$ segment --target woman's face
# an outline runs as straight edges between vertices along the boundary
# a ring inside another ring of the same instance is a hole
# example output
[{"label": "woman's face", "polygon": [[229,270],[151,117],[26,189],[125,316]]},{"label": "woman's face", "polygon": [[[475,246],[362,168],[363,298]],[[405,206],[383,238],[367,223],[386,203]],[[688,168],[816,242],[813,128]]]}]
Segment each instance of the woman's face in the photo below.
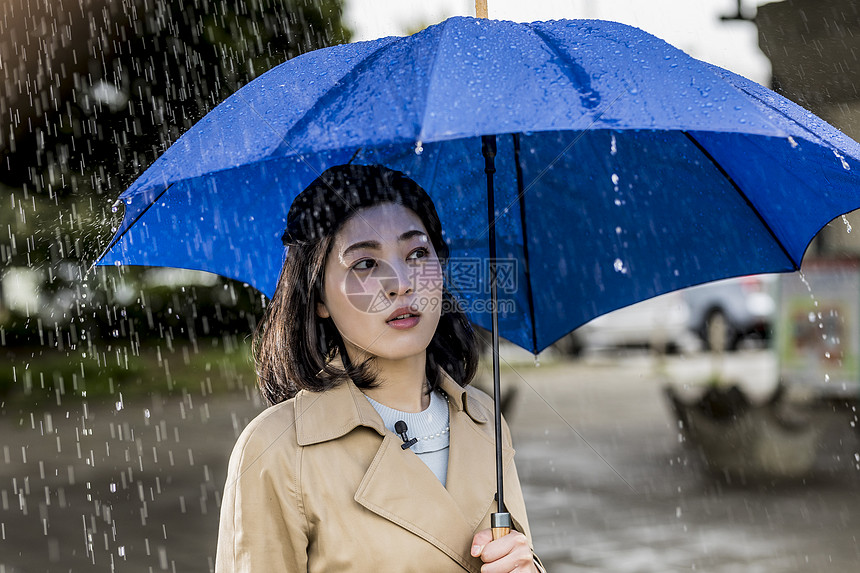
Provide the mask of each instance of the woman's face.
[{"label": "woman's face", "polygon": [[348,220],[335,236],[325,263],[323,300],[317,306],[317,314],[324,318],[331,318],[343,338],[351,360],[360,361],[369,354],[384,359],[397,360],[424,353],[436,330],[441,314],[442,288],[442,270],[434,248],[421,219],[410,209],[394,203],[384,203],[362,209]]}]

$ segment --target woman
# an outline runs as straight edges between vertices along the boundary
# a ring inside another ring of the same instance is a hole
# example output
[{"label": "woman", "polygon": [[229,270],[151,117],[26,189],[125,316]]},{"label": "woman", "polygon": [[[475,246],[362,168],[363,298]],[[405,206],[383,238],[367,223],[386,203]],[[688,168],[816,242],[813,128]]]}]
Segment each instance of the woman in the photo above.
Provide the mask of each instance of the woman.
[{"label": "woman", "polygon": [[504,427],[506,503],[515,531],[493,542],[488,519],[494,510],[495,474],[491,399],[468,385],[478,368],[474,335],[461,309],[443,284],[442,265],[448,253],[436,210],[424,190],[401,173],[379,166],[342,166],[329,169],[298,196],[290,208],[284,242],[289,247],[276,292],[255,337],[255,357],[261,389],[271,406],[247,426],[233,450],[222,504],[216,568],[220,572],[446,571],[499,572],[542,570],[533,554],[508,428]]}]

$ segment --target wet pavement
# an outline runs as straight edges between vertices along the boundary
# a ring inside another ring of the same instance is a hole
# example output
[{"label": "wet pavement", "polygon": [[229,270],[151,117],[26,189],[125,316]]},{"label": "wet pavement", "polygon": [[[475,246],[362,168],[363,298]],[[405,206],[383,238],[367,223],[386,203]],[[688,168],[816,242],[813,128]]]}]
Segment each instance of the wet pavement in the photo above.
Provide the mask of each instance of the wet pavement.
[{"label": "wet pavement", "polygon": [[[769,571],[854,571],[860,563],[860,471],[857,467],[858,437],[844,412],[818,417],[829,425],[820,440],[815,468],[806,479],[739,481],[709,474],[696,450],[683,442],[662,390],[668,379],[680,386],[698,380],[708,368],[707,355],[662,360],[643,354],[589,358],[579,362],[547,361],[538,369],[526,361],[503,369],[503,384],[518,391],[510,420],[537,550],[551,572]],[[4,410],[0,422],[0,573],[50,571],[211,571],[213,565],[219,503],[229,452],[240,429],[263,407],[251,389],[227,394],[189,394],[169,399],[157,397],[45,410],[37,414]],[[726,366],[764,395],[774,379],[774,363],[765,351],[733,355]]]},{"label": "wet pavement", "polygon": [[[551,572],[609,571],[627,573],[676,571],[745,572],[855,571],[860,565],[860,474],[854,457],[859,441],[847,414],[820,406],[811,422],[823,426],[814,468],[807,478],[746,480],[708,473],[697,449],[684,444],[662,390],[667,379],[679,385],[699,382],[711,366],[707,356],[671,359],[664,363],[642,355],[575,365],[553,366],[538,374],[533,367],[517,368],[522,377],[517,411],[512,414],[518,446],[517,458],[525,488],[536,545]],[[757,396],[765,396],[776,383],[775,361],[765,352],[735,354],[724,366],[729,374]]]}]

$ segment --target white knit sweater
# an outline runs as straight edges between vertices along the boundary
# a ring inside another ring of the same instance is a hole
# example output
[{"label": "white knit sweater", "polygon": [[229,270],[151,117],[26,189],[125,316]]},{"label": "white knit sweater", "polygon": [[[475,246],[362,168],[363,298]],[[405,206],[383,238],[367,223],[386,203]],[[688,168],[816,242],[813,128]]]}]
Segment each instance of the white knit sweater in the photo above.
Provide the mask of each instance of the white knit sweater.
[{"label": "white knit sweater", "polygon": [[449,436],[449,413],[447,400],[439,391],[433,391],[431,395],[430,405],[424,411],[415,413],[404,412],[390,408],[368,397],[366,397],[380,415],[387,429],[396,434],[395,425],[397,421],[404,421],[408,428],[407,432],[408,438],[418,438],[418,442],[410,448],[433,472],[444,486],[446,482],[448,460]]}]

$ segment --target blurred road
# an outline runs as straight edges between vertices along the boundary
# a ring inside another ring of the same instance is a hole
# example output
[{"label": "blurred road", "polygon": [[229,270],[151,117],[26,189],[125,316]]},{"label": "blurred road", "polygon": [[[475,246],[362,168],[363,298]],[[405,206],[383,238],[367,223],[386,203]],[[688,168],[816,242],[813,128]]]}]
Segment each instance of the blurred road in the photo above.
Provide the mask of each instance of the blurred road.
[{"label": "blurred road", "polygon": [[[860,565],[860,471],[857,464],[858,438],[845,414],[834,414],[823,437],[815,469],[807,479],[781,482],[733,483],[706,473],[696,451],[680,443],[678,429],[662,394],[667,379],[681,387],[701,380],[713,365],[707,355],[659,359],[647,354],[591,357],[579,362],[545,360],[539,368],[515,353],[507,353],[502,384],[518,390],[510,420],[537,549],[553,573],[604,571],[626,573],[678,571],[749,572],[853,571]],[[263,407],[251,388],[245,393],[196,395],[54,409],[39,413],[0,411],[0,573],[59,571],[203,572],[212,570],[220,496],[229,453],[238,431]],[[761,351],[733,354],[722,367],[765,395],[776,379],[771,355]]]},{"label": "blurred road", "polygon": [[[663,360],[642,354],[623,357],[611,356],[545,367],[521,366],[506,375],[505,380],[519,379],[518,408],[511,416],[517,442],[517,459],[526,494],[536,546],[549,570],[558,573],[597,571],[632,573],[676,571],[747,572],[856,571],[860,565],[860,548],[856,537],[860,527],[860,468],[857,464],[858,437],[845,413],[816,418],[816,422],[826,425],[814,471],[806,479],[740,484],[708,474],[697,451],[684,445],[662,389],[667,380],[691,394],[715,367],[709,354]],[[768,352],[732,353],[721,366],[725,377],[736,380],[756,398],[765,397],[776,385],[776,363]]]}]

